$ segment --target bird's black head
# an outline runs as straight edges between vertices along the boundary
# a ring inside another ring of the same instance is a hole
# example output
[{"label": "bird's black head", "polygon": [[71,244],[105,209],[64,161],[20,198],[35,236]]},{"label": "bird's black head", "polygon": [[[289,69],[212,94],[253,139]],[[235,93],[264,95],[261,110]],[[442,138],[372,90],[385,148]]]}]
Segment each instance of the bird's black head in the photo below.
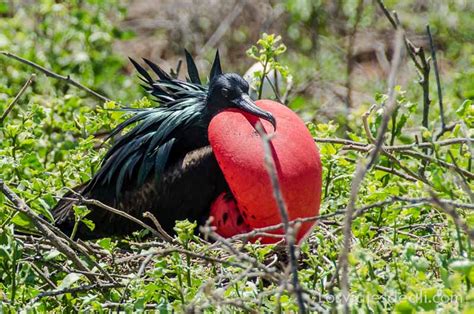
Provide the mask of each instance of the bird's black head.
[{"label": "bird's black head", "polygon": [[207,100],[207,105],[213,115],[225,109],[232,108],[237,108],[268,121],[276,128],[276,121],[272,114],[259,108],[249,96],[249,85],[240,75],[233,73],[223,73],[215,76],[210,82]]}]

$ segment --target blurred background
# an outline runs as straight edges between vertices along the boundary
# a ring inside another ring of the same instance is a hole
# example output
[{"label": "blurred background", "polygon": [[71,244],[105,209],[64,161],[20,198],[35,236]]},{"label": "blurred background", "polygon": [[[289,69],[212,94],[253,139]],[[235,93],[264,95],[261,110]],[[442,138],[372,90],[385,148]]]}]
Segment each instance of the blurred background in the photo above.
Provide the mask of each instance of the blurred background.
[{"label": "blurred background", "polygon": [[[360,122],[356,118],[369,107],[378,93],[386,93],[386,78],[392,51],[394,31],[374,0],[286,0],[282,1],[212,0],[197,1],[187,0],[120,0],[30,1],[0,0],[0,50],[7,50],[65,75],[70,74],[86,85],[122,103],[128,103],[144,95],[127,57],[152,59],[166,70],[176,67],[185,47],[194,55],[202,74],[208,73],[216,48],[220,51],[224,70],[243,74],[256,62],[246,55],[246,51],[265,33],[280,34],[287,50],[278,61],[288,67],[293,80],[287,101],[290,107],[300,112],[306,121],[325,122],[331,120],[349,127]],[[429,22],[433,33],[447,106],[467,98],[474,98],[474,0],[386,0],[385,4],[389,10],[395,10],[413,43],[430,51],[425,28]],[[11,60],[1,57],[0,98],[6,99],[10,88],[16,89],[28,76],[32,69]],[[409,95],[422,100],[415,67],[405,58],[398,82]],[[35,88],[45,89],[52,99],[69,93],[72,87],[63,84],[59,91],[47,82]],[[437,117],[438,111],[434,107],[430,114]],[[436,96],[435,84],[430,84],[431,89]]]}]

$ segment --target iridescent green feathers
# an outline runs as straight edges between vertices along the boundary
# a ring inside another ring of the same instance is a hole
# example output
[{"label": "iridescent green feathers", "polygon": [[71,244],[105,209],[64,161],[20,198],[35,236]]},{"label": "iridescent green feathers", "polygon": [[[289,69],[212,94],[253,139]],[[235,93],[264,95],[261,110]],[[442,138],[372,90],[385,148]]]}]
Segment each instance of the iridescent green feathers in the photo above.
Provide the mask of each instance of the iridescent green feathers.
[{"label": "iridescent green feathers", "polygon": [[[186,136],[186,130],[191,130],[198,124],[202,123],[202,119],[206,109],[208,85],[202,85],[197,68],[191,55],[185,50],[187,64],[188,76],[187,81],[176,79],[164,71],[157,65],[145,58],[144,61],[158,78],[154,79],[141,65],[130,59],[140,75],[140,79],[146,84],[142,84],[146,91],[155,97],[160,106],[151,108],[123,108],[122,110],[132,114],[130,118],[115,128],[111,133],[108,138],[114,137],[130,126],[135,125],[132,129],[117,140],[105,156],[101,167],[89,184],[87,189],[91,189],[97,185],[109,186],[115,185],[115,193],[117,199],[123,188],[124,182],[140,186],[153,172],[156,177],[160,177],[168,164],[171,153],[176,144],[182,142],[182,136]],[[218,52],[215,58],[210,74],[209,82],[222,73]]]}]

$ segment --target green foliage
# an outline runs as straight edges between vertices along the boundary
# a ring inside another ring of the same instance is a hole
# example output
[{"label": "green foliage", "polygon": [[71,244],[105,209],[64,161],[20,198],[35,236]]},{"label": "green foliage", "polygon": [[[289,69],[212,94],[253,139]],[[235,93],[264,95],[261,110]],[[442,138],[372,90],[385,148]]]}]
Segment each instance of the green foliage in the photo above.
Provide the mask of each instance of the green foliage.
[{"label": "green foliage", "polygon": [[[112,110],[118,107],[118,102],[135,107],[148,107],[153,105],[147,98],[139,99],[138,81],[124,74],[125,59],[113,52],[113,40],[125,40],[134,34],[114,27],[126,12],[119,2],[94,0],[61,2],[42,0],[13,12],[9,2],[0,2],[0,49],[11,51],[64,75],[70,74],[83,83],[116,100],[102,104],[76,88],[40,74],[0,126],[0,177],[36,212],[51,220],[50,210],[67,188],[86,182],[97,169],[108,144],[101,146],[104,135],[125,118],[121,112]],[[194,308],[214,312],[243,310],[221,301],[243,300],[246,306],[258,312],[294,312],[298,310],[294,296],[257,272],[254,266],[250,271],[238,267],[239,259],[222,248],[204,241],[195,235],[196,222],[177,222],[175,244],[166,244],[144,241],[143,233],[120,239],[107,238],[89,242],[90,249],[98,253],[92,257],[121,284],[109,289],[88,289],[73,293],[68,292],[54,296],[41,296],[44,291],[73,288],[89,284],[86,275],[73,271],[73,263],[47,242],[38,244],[19,234],[18,229],[35,232],[32,222],[12,208],[0,193],[0,312],[67,312],[72,311],[107,312],[106,304],[121,303],[125,312],[143,311],[150,305],[163,312],[180,312]],[[419,198],[429,197],[432,190],[439,198],[469,204],[473,183],[441,162],[454,164],[460,169],[472,172],[472,149],[466,142],[443,146],[438,143],[429,149],[415,150],[435,158],[435,162],[427,162],[400,151],[392,151],[400,165],[384,153],[364,179],[356,204],[357,209],[379,202],[353,221],[353,246],[349,257],[352,306],[354,311],[411,313],[419,311],[455,312],[466,311],[474,307],[474,260],[470,240],[440,208],[421,202],[412,203],[394,200],[393,197]],[[397,109],[388,126],[385,146],[417,143],[422,138],[435,142],[473,136],[474,121],[472,43],[458,44],[472,36],[472,17],[458,8],[460,1],[447,1],[445,13],[457,16],[454,25],[444,23],[441,14],[429,12],[435,33],[446,46],[438,54],[451,57],[452,68],[442,74],[445,109],[448,123],[461,122],[436,140],[440,122],[434,83],[430,85],[433,100],[428,129],[419,128],[421,116],[420,87],[409,80],[396,90]],[[248,55],[262,64],[264,70],[257,74],[260,82],[274,69],[286,77],[294,76],[296,86],[304,86],[318,74],[321,83],[342,84],[345,78],[345,55],[342,36],[332,35],[334,25],[328,7],[335,1],[311,1],[289,0],[284,2],[289,14],[285,40],[289,48],[282,44],[280,35],[265,35],[248,51]],[[312,300],[328,308],[341,306],[338,283],[331,289],[331,280],[335,272],[343,237],[341,230],[343,215],[336,214],[346,208],[357,161],[366,158],[366,151],[354,150],[341,143],[318,142],[323,166],[323,189],[321,215],[335,214],[322,220],[301,247],[299,262],[299,278],[305,290],[314,292]],[[308,122],[308,128],[314,137],[328,139],[340,136],[368,146],[370,142],[362,126],[362,115],[374,104],[375,108],[368,117],[368,129],[375,136],[380,125],[387,96],[385,81],[371,82],[366,80],[355,85],[373,96],[374,101],[364,101],[350,112],[338,111],[333,120],[348,122],[341,125],[323,114],[328,108],[322,105],[329,99],[315,97],[302,88],[289,99],[291,107],[298,110]],[[33,70],[11,59],[1,57],[0,98],[0,114],[4,111]],[[234,243],[234,247],[260,263],[280,265],[279,247]],[[357,1],[346,1],[335,16],[351,26]],[[399,13],[410,29],[423,29],[426,20]],[[361,27],[375,27],[374,9],[368,6],[362,16]],[[455,209],[470,228],[474,228],[474,215],[468,209]],[[87,218],[88,210],[81,206],[75,208],[77,222],[91,225]],[[407,169],[423,177],[426,183],[400,176]],[[206,257],[212,261],[177,252],[176,248]],[[401,10],[409,10],[411,1],[398,1]],[[50,287],[45,276],[56,286]],[[279,263],[271,264],[276,256]]]},{"label": "green foliage", "polygon": [[[291,76],[289,75],[288,68],[277,61],[277,57],[286,51],[286,46],[281,42],[281,36],[273,34],[262,33],[262,38],[257,41],[257,46],[253,46],[247,50],[247,55],[252,58],[259,61],[262,66],[262,70],[256,71],[254,72],[254,76],[257,81],[256,89],[258,89],[258,99],[261,99],[264,81],[271,71],[275,71],[275,73],[279,73],[282,77],[288,80],[291,80]],[[271,87],[275,90],[274,86]]]}]

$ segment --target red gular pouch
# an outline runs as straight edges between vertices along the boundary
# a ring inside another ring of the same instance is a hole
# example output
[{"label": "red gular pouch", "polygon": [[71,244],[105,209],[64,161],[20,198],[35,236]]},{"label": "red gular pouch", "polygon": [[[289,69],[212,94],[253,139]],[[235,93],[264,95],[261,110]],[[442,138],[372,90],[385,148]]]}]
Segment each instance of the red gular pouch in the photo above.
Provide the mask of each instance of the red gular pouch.
[{"label": "red gular pouch", "polygon": [[[282,222],[279,210],[273,194],[272,184],[264,162],[264,152],[262,139],[255,128],[258,121],[262,124],[266,133],[272,135],[270,144],[283,197],[286,204],[290,220],[301,218],[317,216],[319,212],[321,192],[322,170],[318,149],[304,122],[292,111],[285,106],[270,100],[258,100],[255,104],[262,109],[271,113],[276,121],[276,132],[269,122],[237,109],[228,109],[221,112],[212,119],[208,129],[210,143],[217,160],[237,204],[237,208],[230,206],[233,211],[237,211],[241,214],[231,214],[236,219],[242,216],[245,231],[236,222],[222,224],[222,219],[214,219],[214,225],[218,233],[224,236],[234,235],[246,231],[247,227],[252,230],[276,225]],[[298,243],[312,229],[313,221],[301,224],[296,236]],[[229,211],[229,203],[214,203],[211,213],[216,218],[224,216],[219,211]],[[267,237],[259,238],[262,243],[277,243],[281,238]],[[278,234],[284,234],[283,229],[272,232]],[[221,225],[216,225],[221,220]]]},{"label": "red gular pouch", "polygon": [[211,206],[210,215],[214,218],[211,224],[212,226],[216,227],[216,232],[220,235],[226,238],[229,238],[236,235],[246,233],[251,231],[252,229],[243,217],[242,213],[238,207],[234,197],[230,194],[224,192],[220,194]]}]

